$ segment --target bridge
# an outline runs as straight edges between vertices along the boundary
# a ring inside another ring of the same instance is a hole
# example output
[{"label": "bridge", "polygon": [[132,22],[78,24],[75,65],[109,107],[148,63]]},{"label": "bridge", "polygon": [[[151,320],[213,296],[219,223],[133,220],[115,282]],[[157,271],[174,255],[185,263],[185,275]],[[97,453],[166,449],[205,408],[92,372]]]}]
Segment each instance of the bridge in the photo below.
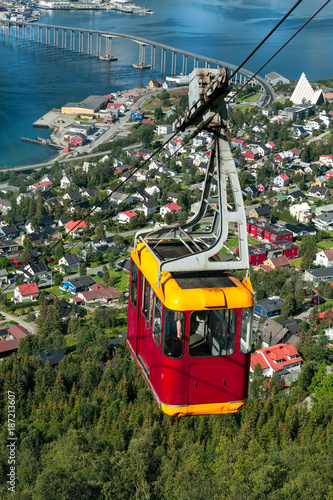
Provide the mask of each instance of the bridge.
[{"label": "bridge", "polygon": [[[46,45],[96,57],[102,60],[110,61],[119,59],[112,53],[113,39],[124,39],[139,45],[139,56],[137,64],[133,64],[134,68],[141,70],[148,69],[165,73],[170,66],[171,77],[180,73],[187,75],[200,64],[207,68],[214,67],[219,68],[224,67],[228,68],[233,72],[238,68],[233,64],[197,54],[136,36],[114,32],[110,32],[52,25],[0,19],[0,36],[15,37]],[[263,90],[266,94],[265,103],[269,105],[273,100],[273,91],[271,87],[263,78],[257,76],[253,79]],[[233,83],[244,83],[254,75],[251,71],[242,68],[233,78]]]}]

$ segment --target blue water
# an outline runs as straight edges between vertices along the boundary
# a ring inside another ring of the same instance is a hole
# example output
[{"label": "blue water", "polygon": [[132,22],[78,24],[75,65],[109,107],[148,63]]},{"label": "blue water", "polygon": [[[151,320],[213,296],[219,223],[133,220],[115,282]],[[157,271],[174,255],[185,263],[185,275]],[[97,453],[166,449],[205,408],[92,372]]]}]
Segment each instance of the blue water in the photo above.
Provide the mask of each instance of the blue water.
[{"label": "blue water", "polygon": [[[88,56],[31,42],[2,36],[0,40],[0,166],[14,166],[34,163],[50,159],[56,154],[50,149],[21,142],[21,136],[33,138],[36,134],[45,136],[49,132],[31,127],[33,122],[54,107],[59,108],[68,102],[79,101],[90,94],[104,94],[114,91],[146,85],[151,78],[162,78],[158,70],[154,72],[133,70],[131,64],[138,61],[139,51],[138,45],[117,39],[113,40],[113,53],[119,57],[118,61],[110,64]],[[133,34],[193,52],[229,62],[238,65],[290,8],[293,2],[282,0],[207,0],[203,1],[149,0],[146,5],[156,13],[151,16],[139,16],[108,11],[96,12],[75,12],[71,11],[51,12],[40,20],[45,24],[87,28]],[[333,8],[329,5],[281,54],[262,71],[262,76],[271,71],[276,71],[289,78],[298,79],[303,71],[310,80],[333,77],[333,46],[332,42]],[[304,1],[291,17],[245,67],[255,71],[290,37],[321,4],[318,0]],[[145,5],[143,0],[136,0],[137,4]],[[151,56],[147,48],[147,60]],[[179,63],[178,71],[182,71]]]}]

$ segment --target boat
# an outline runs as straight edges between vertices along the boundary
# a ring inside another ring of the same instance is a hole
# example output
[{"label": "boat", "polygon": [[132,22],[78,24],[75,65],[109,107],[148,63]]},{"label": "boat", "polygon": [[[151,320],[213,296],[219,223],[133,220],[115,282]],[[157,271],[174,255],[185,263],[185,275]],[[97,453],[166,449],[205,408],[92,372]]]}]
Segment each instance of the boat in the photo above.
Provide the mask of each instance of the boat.
[{"label": "boat", "polygon": [[136,69],[150,69],[152,65],[143,63],[139,63],[137,64],[132,64],[132,67]]},{"label": "boat", "polygon": [[106,55],[104,56],[99,56],[99,59],[105,61],[117,61],[118,59],[118,57],[116,56],[112,56]]}]

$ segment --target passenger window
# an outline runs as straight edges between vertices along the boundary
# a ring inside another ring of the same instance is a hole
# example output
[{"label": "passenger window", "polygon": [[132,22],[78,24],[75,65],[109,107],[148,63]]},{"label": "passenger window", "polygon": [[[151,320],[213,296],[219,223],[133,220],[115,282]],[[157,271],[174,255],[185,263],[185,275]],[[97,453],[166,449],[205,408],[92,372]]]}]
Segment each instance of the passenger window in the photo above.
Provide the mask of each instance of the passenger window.
[{"label": "passenger window", "polygon": [[164,355],[174,358],[179,358],[183,355],[184,347],[185,325],[185,315],[183,312],[171,310],[164,308],[163,335],[163,351]]},{"label": "passenger window", "polygon": [[158,297],[155,295],[154,315],[153,324],[153,338],[159,348],[160,346],[161,339],[162,317],[162,304]]},{"label": "passenger window", "polygon": [[253,321],[253,317],[254,307],[243,309],[241,317],[241,323],[240,346],[240,353],[246,354],[250,352],[252,348],[252,341]]},{"label": "passenger window", "polygon": [[144,277],[142,287],[143,291],[142,296],[142,310],[143,314],[145,317],[149,322],[151,325],[151,316],[152,308],[151,304],[152,294],[153,293],[150,285],[148,281]]},{"label": "passenger window", "polygon": [[137,299],[138,279],[138,269],[135,263],[132,260],[131,280],[130,298],[131,300],[132,305],[136,308],[137,304]]},{"label": "passenger window", "polygon": [[190,356],[195,357],[224,356],[233,354],[235,347],[236,323],[236,311],[229,309],[222,309],[213,311],[196,311],[191,314],[189,346],[189,352]]}]

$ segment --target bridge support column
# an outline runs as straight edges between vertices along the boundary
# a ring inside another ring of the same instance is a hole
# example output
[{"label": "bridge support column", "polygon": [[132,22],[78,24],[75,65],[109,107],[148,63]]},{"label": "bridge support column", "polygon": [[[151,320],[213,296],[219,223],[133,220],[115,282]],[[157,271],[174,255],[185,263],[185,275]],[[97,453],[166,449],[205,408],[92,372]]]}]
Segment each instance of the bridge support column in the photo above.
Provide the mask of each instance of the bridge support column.
[{"label": "bridge support column", "polygon": [[54,31],[54,46],[57,47],[58,47],[59,41],[59,31],[60,30],[56,29]]},{"label": "bridge support column", "polygon": [[71,30],[70,33],[70,50],[73,51],[75,50],[75,31]]},{"label": "bridge support column", "polygon": [[101,54],[101,35],[97,34],[96,45],[96,57],[99,57]]},{"label": "bridge support column", "polygon": [[46,45],[50,45],[50,28],[46,28]]},{"label": "bridge support column", "polygon": [[88,32],[88,38],[87,53],[88,55],[92,55],[92,33],[90,32]]},{"label": "bridge support column", "polygon": [[150,46],[151,48],[151,69],[154,70],[155,70],[156,54],[156,47],[152,45]]},{"label": "bridge support column", "polygon": [[79,53],[83,53],[83,32],[80,32],[79,30]]}]

